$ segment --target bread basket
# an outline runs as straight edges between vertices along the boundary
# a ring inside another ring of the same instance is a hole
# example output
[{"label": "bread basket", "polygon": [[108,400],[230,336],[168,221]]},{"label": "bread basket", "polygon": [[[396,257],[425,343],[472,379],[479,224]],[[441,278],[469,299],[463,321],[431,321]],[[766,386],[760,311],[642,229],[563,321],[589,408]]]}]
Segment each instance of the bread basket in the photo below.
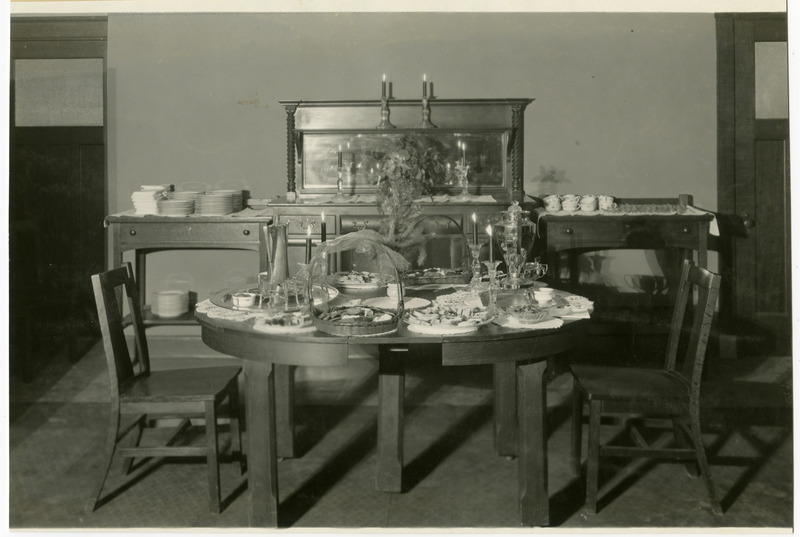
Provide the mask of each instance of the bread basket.
[{"label": "bread basket", "polygon": [[358,251],[362,257],[367,257],[382,281],[396,287],[396,308],[391,310],[352,304],[350,298],[344,293],[333,299],[328,299],[327,293],[307,293],[311,298],[309,302],[309,312],[313,323],[317,330],[333,335],[344,336],[371,336],[390,333],[396,331],[402,319],[404,311],[401,271],[408,267],[408,262],[402,255],[381,243],[381,235],[371,230],[362,230],[341,236],[321,244],[309,265],[308,290],[313,286],[336,286],[329,273],[329,267],[336,255],[351,250]]}]

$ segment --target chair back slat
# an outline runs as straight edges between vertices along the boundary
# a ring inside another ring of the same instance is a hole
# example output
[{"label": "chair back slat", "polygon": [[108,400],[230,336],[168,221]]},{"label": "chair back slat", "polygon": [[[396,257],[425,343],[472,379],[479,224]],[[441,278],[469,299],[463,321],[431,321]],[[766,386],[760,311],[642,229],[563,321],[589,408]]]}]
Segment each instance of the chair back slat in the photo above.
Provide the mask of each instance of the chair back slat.
[{"label": "chair back slat", "polygon": [[[112,398],[118,399],[120,388],[140,374],[149,374],[149,357],[137,292],[130,263],[123,266],[104,273],[93,275],[92,280],[96,304],[108,369]],[[139,367],[135,369],[124,331],[122,313],[119,300],[120,287],[123,288],[130,310]]]},{"label": "chair back slat", "polygon": [[[666,362],[666,369],[677,372],[680,365],[680,372],[691,385],[692,404],[699,404],[699,388],[718,297],[721,277],[686,260],[683,266],[668,343]],[[682,363],[678,364],[678,352],[682,353]]]}]

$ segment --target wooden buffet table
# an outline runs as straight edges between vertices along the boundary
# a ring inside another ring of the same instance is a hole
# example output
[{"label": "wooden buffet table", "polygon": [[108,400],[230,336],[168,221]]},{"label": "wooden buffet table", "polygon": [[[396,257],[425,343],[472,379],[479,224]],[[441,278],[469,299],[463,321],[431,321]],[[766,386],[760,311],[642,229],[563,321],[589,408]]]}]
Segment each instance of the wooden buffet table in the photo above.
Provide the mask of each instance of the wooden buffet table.
[{"label": "wooden buffet table", "polygon": [[277,527],[278,505],[275,371],[278,366],[331,366],[347,364],[349,345],[369,343],[379,346],[378,461],[376,471],[377,489],[396,493],[402,490],[403,463],[403,416],[405,363],[417,345],[439,345],[442,366],[490,364],[509,367],[516,373],[517,390],[515,396],[517,405],[496,405],[495,412],[502,412],[518,425],[519,499],[521,521],[523,525],[544,526],[549,525],[549,498],[547,484],[547,443],[545,374],[548,358],[573,348],[586,336],[587,321],[566,321],[561,328],[546,330],[513,330],[490,324],[472,333],[455,336],[423,335],[411,332],[402,323],[397,332],[386,336],[356,337],[333,336],[317,331],[302,334],[269,334],[257,331],[248,323],[212,318],[198,311],[196,315],[202,329],[202,339],[211,349],[244,359],[247,422],[249,518],[252,527]]}]

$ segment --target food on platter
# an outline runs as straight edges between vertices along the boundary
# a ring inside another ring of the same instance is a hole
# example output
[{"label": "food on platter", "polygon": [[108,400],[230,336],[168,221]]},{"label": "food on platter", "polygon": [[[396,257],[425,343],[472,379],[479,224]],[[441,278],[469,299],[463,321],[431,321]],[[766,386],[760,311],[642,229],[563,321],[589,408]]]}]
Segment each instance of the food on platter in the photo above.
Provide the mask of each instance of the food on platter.
[{"label": "food on platter", "polygon": [[318,319],[344,326],[359,326],[387,324],[397,321],[396,312],[388,311],[381,308],[362,306],[338,306],[332,308],[326,312],[318,313]]},{"label": "food on platter", "polygon": [[332,280],[334,284],[341,287],[364,288],[375,288],[380,287],[383,283],[379,274],[366,271],[352,271],[348,272],[339,272],[334,275]]},{"label": "food on platter", "polygon": [[428,307],[412,310],[406,313],[405,319],[409,325],[425,325],[429,326],[440,325],[463,327],[477,327],[490,321],[492,317],[486,308],[479,306],[472,306],[463,304],[444,304],[435,302]]},{"label": "food on platter", "polygon": [[303,327],[311,325],[311,319],[308,312],[299,311],[293,312],[281,312],[269,315],[261,315],[254,319],[254,325],[274,327]]},{"label": "food on platter", "polygon": [[533,304],[528,304],[524,305],[517,305],[509,307],[505,311],[518,321],[527,324],[531,324],[541,322],[551,318],[551,308],[543,308]]},{"label": "food on platter", "polygon": [[436,283],[444,284],[457,283],[466,283],[470,280],[472,273],[459,268],[429,268],[406,273],[404,277],[404,282],[408,285],[412,285]]}]

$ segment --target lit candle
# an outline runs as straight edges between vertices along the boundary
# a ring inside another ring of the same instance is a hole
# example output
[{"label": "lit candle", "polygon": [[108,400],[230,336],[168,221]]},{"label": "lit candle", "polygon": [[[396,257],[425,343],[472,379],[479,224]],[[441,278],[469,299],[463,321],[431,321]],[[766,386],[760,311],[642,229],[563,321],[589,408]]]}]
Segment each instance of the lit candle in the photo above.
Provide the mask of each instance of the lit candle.
[{"label": "lit candle", "polygon": [[426,74],[424,74],[423,77],[423,83],[422,87],[423,91],[423,97],[427,97],[427,89]]},{"label": "lit candle", "polygon": [[492,231],[492,227],[493,226],[489,225],[486,227],[486,231],[489,237],[489,261],[493,263],[493,248]]},{"label": "lit candle", "polygon": [[473,226],[472,231],[473,229],[473,243],[477,245],[478,239],[477,224],[477,220],[476,213],[472,213],[471,218],[472,218]]},{"label": "lit candle", "polygon": [[311,240],[311,231],[312,227],[310,224],[307,229],[307,235],[305,247],[305,262],[306,264],[310,263],[311,257],[311,249],[312,245]]},{"label": "lit candle", "polygon": [[387,75],[383,74],[382,85],[382,98],[385,98],[386,96],[386,76]]},{"label": "lit candle", "polygon": [[321,238],[320,242],[326,242],[326,224],[324,212],[322,212],[321,215]]},{"label": "lit candle", "polygon": [[338,152],[338,167],[341,168],[342,166],[342,147],[343,146],[339,145]]}]

